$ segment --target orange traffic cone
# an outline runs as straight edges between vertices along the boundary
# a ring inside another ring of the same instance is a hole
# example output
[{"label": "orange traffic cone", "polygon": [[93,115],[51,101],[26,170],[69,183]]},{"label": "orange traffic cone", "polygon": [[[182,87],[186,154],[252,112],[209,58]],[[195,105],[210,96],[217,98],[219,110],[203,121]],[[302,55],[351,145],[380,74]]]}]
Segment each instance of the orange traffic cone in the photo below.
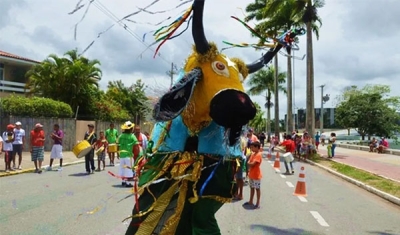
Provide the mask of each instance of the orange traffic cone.
[{"label": "orange traffic cone", "polygon": [[305,175],[304,167],[301,167],[300,171],[299,176],[298,182],[297,182],[295,190],[294,195],[299,196],[307,196],[306,192],[306,188]]},{"label": "orange traffic cone", "polygon": [[274,168],[276,169],[280,169],[280,159],[279,152],[276,152],[276,155],[274,164]]}]

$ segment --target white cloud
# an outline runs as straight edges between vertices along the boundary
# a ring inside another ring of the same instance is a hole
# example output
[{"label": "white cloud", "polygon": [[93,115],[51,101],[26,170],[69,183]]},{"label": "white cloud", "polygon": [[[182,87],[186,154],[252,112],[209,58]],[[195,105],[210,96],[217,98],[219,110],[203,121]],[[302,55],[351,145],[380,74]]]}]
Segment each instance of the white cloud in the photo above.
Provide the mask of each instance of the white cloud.
[{"label": "white cloud", "polygon": [[[81,51],[97,38],[94,45],[84,54],[90,58],[101,60],[104,76],[100,87],[105,88],[108,81],[122,79],[125,84],[130,85],[140,78],[151,87],[152,92],[159,93],[169,87],[169,79],[165,73],[170,67],[171,62],[181,65],[188,54],[192,43],[190,28],[181,36],[165,44],[160,51],[162,58],[152,59],[154,49],[145,51],[146,47],[141,41],[143,34],[159,27],[146,24],[125,23],[129,28],[131,33],[116,25],[97,39],[98,34],[114,24],[113,17],[121,18],[154,1],[153,0],[131,1],[125,0],[105,1],[96,0],[97,5],[92,5],[85,18],[78,26],[77,41],[74,40],[74,25],[81,19],[86,7],[71,15],[67,14],[74,9],[77,1],[65,0],[43,0],[39,1],[27,0],[2,0],[2,6],[0,10],[0,50],[41,61],[52,52],[60,55],[67,50],[77,48]],[[400,7],[400,2],[395,0],[381,0],[378,5],[375,0],[356,0],[352,1],[336,0],[327,0],[325,7],[319,10],[323,23],[318,41],[314,38],[315,80],[315,106],[320,107],[320,94],[319,85],[326,84],[325,93],[329,93],[332,98],[339,94],[343,88],[350,85],[379,84],[392,84],[392,95],[400,95],[400,86],[392,81],[400,76],[400,52],[396,43],[400,33],[397,29],[400,22],[400,17],[397,11]],[[205,26],[207,38],[217,43],[220,49],[224,47],[223,40],[235,43],[256,41],[250,37],[249,32],[239,23],[229,17],[233,15],[243,18],[242,11],[251,0],[223,0],[213,1],[207,0],[205,8]],[[305,81],[306,73],[306,60],[300,61],[296,60],[295,65],[295,103],[297,108],[304,108],[306,93]],[[141,13],[129,18],[134,21],[156,23],[170,16],[170,20],[163,23],[168,24],[178,16],[187,6],[161,14]],[[240,57],[249,62],[259,58],[261,52],[250,49],[232,49],[224,52],[230,56]],[[183,1],[177,0],[161,0],[147,10],[156,11],[172,9]],[[283,117],[286,112],[286,97],[280,93],[280,116]],[[306,50],[306,39],[304,35],[300,40],[300,50],[295,55],[303,55]],[[260,96],[252,98],[263,107],[266,99]],[[286,70],[286,57],[280,56],[280,68]],[[147,35],[145,44],[149,45],[152,41],[151,35]],[[325,107],[334,106],[334,98],[325,105]],[[109,12],[105,14],[101,11],[101,3]],[[82,2],[88,4],[88,0]]]}]

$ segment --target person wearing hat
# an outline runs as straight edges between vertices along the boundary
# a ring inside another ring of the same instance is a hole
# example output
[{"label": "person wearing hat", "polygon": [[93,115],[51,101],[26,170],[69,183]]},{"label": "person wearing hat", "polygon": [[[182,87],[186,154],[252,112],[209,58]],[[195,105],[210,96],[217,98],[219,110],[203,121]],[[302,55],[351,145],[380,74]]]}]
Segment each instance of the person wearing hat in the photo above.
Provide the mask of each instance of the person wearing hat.
[{"label": "person wearing hat", "polygon": [[85,156],[85,167],[87,174],[94,173],[95,169],[96,169],[94,163],[94,151],[97,140],[97,138],[96,134],[94,130],[94,125],[92,124],[88,124],[88,130],[85,134],[84,139],[89,142],[89,143],[92,147],[91,151],[86,155]]},{"label": "person wearing hat", "polygon": [[[18,169],[20,170],[23,168],[21,167],[22,157],[23,147],[25,143],[25,131],[26,130],[22,129],[22,123],[18,121],[18,122],[15,123],[14,133],[13,152],[12,156],[13,166],[14,169]],[[16,161],[16,156],[18,153],[18,168],[16,168],[15,159]]]},{"label": "person wearing hat", "polygon": [[134,177],[132,169],[133,163],[133,155],[132,148],[135,152],[139,152],[139,143],[137,139],[133,133],[134,124],[127,120],[121,127],[123,131],[121,135],[117,139],[118,148],[120,163],[120,175],[122,178],[122,186],[132,187],[132,184],[128,183],[129,178],[130,179]]},{"label": "person wearing hat", "polygon": [[43,126],[39,123],[37,123],[34,128],[30,133],[30,146],[31,158],[34,163],[35,167],[35,172],[40,174],[43,171],[41,170],[43,159],[44,161],[44,149],[45,135],[43,130]]},{"label": "person wearing hat", "polygon": [[[14,141],[14,130],[15,126],[11,124],[10,124],[8,125],[7,126],[7,131],[3,132],[2,136],[3,142],[3,151],[5,154],[5,171],[7,172],[15,170],[12,168],[11,167],[12,158],[13,154],[13,144],[12,144]],[[1,149],[0,147],[0,151],[1,153]]]}]

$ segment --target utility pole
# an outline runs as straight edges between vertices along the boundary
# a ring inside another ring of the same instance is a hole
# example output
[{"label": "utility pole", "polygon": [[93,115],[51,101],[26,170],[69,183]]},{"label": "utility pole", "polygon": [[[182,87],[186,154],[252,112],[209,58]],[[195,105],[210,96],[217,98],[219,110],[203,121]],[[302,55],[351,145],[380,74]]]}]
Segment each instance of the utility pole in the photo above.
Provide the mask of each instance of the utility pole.
[{"label": "utility pole", "polygon": [[329,94],[326,94],[326,96],[323,95],[323,92],[325,85],[322,85],[318,87],[322,88],[321,89],[321,103],[320,118],[319,116],[320,122],[320,134],[324,133],[323,132],[324,118],[324,106],[323,108],[324,103],[325,103],[330,100]]},{"label": "utility pole", "polygon": [[173,85],[173,79],[175,74],[176,76],[177,72],[177,68],[176,66],[172,61],[171,66],[171,70],[167,71],[166,73],[170,78],[170,89]]}]

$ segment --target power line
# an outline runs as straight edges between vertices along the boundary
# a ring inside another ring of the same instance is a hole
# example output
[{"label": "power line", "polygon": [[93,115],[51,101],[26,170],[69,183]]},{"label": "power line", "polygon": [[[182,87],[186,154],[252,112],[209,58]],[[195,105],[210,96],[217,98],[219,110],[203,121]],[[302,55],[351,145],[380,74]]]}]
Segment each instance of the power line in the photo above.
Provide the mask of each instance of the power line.
[{"label": "power line", "polygon": [[[121,22],[117,16],[113,13],[105,6],[98,0],[93,2],[94,6],[97,8],[104,14],[115,22],[122,27],[132,36],[136,39],[147,48],[154,52],[156,51],[150,47],[144,42],[141,40],[139,36],[124,23]],[[166,59],[159,54],[157,55],[165,62],[169,64],[172,63]]]}]

